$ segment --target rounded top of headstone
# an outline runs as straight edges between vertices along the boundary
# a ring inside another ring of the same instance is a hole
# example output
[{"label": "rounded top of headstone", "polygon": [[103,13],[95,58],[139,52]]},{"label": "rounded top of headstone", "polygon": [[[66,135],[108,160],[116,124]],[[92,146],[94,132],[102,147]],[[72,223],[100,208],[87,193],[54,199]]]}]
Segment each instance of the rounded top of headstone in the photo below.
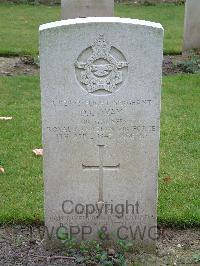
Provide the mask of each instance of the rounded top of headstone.
[{"label": "rounded top of headstone", "polygon": [[39,30],[40,31],[41,31],[49,29],[54,28],[65,26],[81,24],[90,23],[116,23],[136,25],[144,26],[162,30],[163,32],[163,28],[161,24],[159,23],[152,22],[143,20],[133,19],[128,18],[112,17],[89,17],[85,18],[78,18],[65,20],[57,21],[40,25]]}]

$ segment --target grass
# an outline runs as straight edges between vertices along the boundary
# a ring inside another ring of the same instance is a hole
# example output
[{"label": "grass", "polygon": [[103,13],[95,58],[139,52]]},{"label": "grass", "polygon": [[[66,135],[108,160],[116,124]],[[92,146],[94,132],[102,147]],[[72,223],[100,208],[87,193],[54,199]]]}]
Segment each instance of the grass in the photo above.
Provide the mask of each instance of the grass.
[{"label": "grass", "polygon": [[0,222],[25,221],[34,221],[43,219],[43,183],[41,165],[41,158],[34,158],[32,151],[33,148],[41,147],[40,109],[39,77],[12,77],[10,78],[0,78],[0,85],[1,96],[0,105],[0,115],[4,116],[12,116],[14,120],[8,121],[0,121],[0,163],[4,166],[6,174],[4,175],[0,175],[0,185],[1,189],[0,202]]},{"label": "grass", "polygon": [[[200,225],[200,201],[199,192],[200,182],[199,178],[200,152],[199,134],[200,130],[199,107],[199,103],[200,75],[179,75],[177,76],[165,77],[163,83],[161,127],[160,161],[159,190],[158,221],[165,224],[184,226],[194,226]],[[0,164],[5,168],[5,174],[0,174],[0,185],[1,189],[0,200],[0,223],[11,222],[27,222],[43,221],[43,191],[42,166],[42,159],[33,156],[32,149],[36,147],[41,147],[40,108],[40,98],[39,81],[38,77],[29,77],[18,76],[14,77],[2,77],[0,80],[1,99],[0,104],[0,116],[13,116],[13,120],[7,121],[0,121],[0,156],[1,160]]]},{"label": "grass", "polygon": [[200,179],[200,141],[199,137],[200,129],[200,119],[199,115],[200,109],[199,101],[200,93],[200,75],[182,75],[166,77],[163,82],[162,108],[161,123],[160,167],[160,177],[159,216],[159,221],[163,223],[174,225],[179,225],[183,224],[191,225],[195,222],[200,225],[200,199],[199,195]]},{"label": "grass", "polygon": [[[60,7],[56,6],[32,5],[26,5],[4,4],[0,3],[0,55],[30,55],[35,56],[38,52],[38,26],[41,24],[60,19]],[[143,19],[162,23],[165,30],[164,49],[164,53],[180,53],[182,49],[183,23],[184,11],[184,5],[175,5],[163,4],[152,6],[139,6],[133,5],[115,4],[115,16]]]},{"label": "grass", "polygon": [[115,15],[122,17],[127,17],[152,21],[161,23],[165,31],[164,42],[164,54],[174,54],[181,53],[182,51],[183,28],[184,20],[184,5],[163,4],[151,5],[136,5],[138,6],[128,5],[119,4],[115,6]]},{"label": "grass", "polygon": [[31,55],[35,56],[38,52],[38,31],[39,25],[45,23],[57,20],[59,20],[59,7],[55,7],[40,5],[26,5],[4,4],[0,4],[0,55]]}]

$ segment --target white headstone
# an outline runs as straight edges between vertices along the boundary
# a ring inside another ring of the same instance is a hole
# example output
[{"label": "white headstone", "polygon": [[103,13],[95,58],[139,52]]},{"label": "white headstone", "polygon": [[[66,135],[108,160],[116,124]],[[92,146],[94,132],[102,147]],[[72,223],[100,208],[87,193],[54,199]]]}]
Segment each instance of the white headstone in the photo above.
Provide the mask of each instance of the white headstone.
[{"label": "white headstone", "polygon": [[82,17],[110,17],[114,16],[114,0],[61,0],[61,19],[66,19]]},{"label": "white headstone", "polygon": [[186,0],[185,9],[185,17],[184,36],[184,40],[183,49],[184,51],[196,48],[200,48],[200,0]]},{"label": "white headstone", "polygon": [[157,178],[159,149],[160,101],[161,87],[163,30],[160,24],[136,20],[116,18],[89,18],[69,20],[51,23],[40,26],[40,52],[41,74],[42,104],[42,117],[44,160],[45,194],[45,223],[49,230],[55,232],[57,227],[64,225],[70,234],[79,240],[90,239],[98,239],[101,230],[108,230],[106,236],[112,239],[126,239],[150,247],[154,247],[156,235]]}]

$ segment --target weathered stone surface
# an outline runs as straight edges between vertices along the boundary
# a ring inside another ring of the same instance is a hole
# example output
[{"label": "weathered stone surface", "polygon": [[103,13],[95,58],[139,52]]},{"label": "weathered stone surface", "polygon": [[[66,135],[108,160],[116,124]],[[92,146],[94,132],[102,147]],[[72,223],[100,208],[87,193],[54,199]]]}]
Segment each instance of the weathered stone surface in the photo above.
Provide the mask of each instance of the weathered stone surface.
[{"label": "weathered stone surface", "polygon": [[149,247],[154,246],[156,230],[157,180],[159,147],[160,99],[163,30],[160,24],[137,20],[114,18],[89,18],[69,20],[51,23],[40,26],[40,52],[41,74],[43,139],[44,159],[45,195],[45,225],[55,233],[60,224],[65,226],[70,234],[74,234],[77,239],[98,239],[99,235],[109,237],[113,239],[128,239]]},{"label": "weathered stone surface", "polygon": [[61,3],[61,19],[66,19],[84,17],[110,17],[114,16],[114,0],[62,0]]},{"label": "weathered stone surface", "polygon": [[185,6],[185,18],[184,35],[183,51],[187,50],[196,48],[200,48],[200,1],[198,0],[187,0]]}]

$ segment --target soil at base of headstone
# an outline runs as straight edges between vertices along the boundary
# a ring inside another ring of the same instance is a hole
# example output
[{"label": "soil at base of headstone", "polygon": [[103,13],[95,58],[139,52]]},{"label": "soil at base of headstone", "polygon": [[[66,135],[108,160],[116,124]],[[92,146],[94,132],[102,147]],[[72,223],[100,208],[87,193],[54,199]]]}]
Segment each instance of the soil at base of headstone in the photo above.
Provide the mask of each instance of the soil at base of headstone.
[{"label": "soil at base of headstone", "polygon": [[[86,265],[76,263],[73,256],[66,255],[66,250],[46,250],[41,235],[41,231],[45,229],[41,226],[9,225],[0,226],[0,265],[27,265],[31,266],[54,265]],[[139,252],[134,254],[127,254],[128,261],[127,265],[196,265],[200,265],[200,242],[200,229],[195,228],[182,230],[178,229],[162,228],[160,236],[157,245],[157,255],[151,255],[143,252]]]},{"label": "soil at base of headstone", "polygon": [[[35,75],[39,74],[39,66],[35,63],[34,59],[28,56],[26,57],[0,57],[0,76],[5,76],[26,75]],[[163,65],[163,75],[173,75],[181,73],[184,73],[183,69],[175,63],[188,59],[187,58],[187,56],[177,55],[166,55],[164,56]]]},{"label": "soil at base of headstone", "polygon": [[6,76],[25,75],[35,75],[39,74],[39,66],[36,64],[35,63],[33,58],[31,57],[0,57],[0,76]]}]

